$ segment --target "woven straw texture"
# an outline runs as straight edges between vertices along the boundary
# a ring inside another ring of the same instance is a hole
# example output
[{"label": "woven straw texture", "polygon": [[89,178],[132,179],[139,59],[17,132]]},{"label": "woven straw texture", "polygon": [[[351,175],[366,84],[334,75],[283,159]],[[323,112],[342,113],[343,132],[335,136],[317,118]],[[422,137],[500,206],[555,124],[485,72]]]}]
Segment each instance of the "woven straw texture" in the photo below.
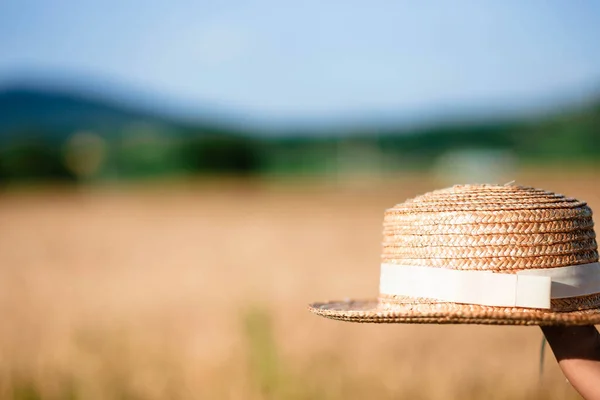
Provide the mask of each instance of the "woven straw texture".
[{"label": "woven straw texture", "polygon": [[[597,262],[598,252],[591,210],[585,202],[539,189],[509,185],[461,185],[428,193],[397,205],[385,212],[383,226],[382,263],[423,266],[465,270],[483,270],[506,273],[513,273],[528,269],[553,268]],[[573,298],[552,300],[550,310],[512,307],[497,307],[441,302],[431,299],[384,295],[372,300],[318,303],[308,306],[313,313],[330,318],[358,322],[515,324],[520,325],[575,325],[600,323],[600,293]]]}]

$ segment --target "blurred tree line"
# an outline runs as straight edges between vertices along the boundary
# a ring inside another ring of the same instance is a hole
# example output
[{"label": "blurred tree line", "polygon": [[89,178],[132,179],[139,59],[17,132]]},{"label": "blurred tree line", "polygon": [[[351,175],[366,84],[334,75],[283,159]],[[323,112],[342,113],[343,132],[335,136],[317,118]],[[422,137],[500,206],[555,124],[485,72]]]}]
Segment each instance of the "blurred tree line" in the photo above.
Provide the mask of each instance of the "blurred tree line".
[{"label": "blurred tree line", "polygon": [[[68,108],[70,103],[57,108],[55,98],[52,103],[56,113],[46,113],[54,117],[58,112],[67,124],[48,123],[48,117],[30,118],[28,124],[2,125],[2,117],[14,117],[17,102],[13,95],[10,111],[0,100],[0,180],[45,180],[90,181],[98,179],[130,179],[171,174],[220,174],[249,175],[282,173],[289,174],[307,173],[324,174],[342,169],[359,170],[375,169],[380,170],[428,169],[441,157],[455,150],[470,149],[501,150],[513,153],[518,161],[526,164],[595,163],[600,152],[600,102],[571,112],[529,119],[480,123],[456,123],[409,130],[388,128],[375,128],[333,137],[326,132],[301,132],[295,135],[267,136],[258,132],[214,126],[195,126],[178,124],[104,108],[95,114],[73,99],[68,101],[77,102],[77,113],[60,113]],[[84,114],[88,120],[75,121]]]}]

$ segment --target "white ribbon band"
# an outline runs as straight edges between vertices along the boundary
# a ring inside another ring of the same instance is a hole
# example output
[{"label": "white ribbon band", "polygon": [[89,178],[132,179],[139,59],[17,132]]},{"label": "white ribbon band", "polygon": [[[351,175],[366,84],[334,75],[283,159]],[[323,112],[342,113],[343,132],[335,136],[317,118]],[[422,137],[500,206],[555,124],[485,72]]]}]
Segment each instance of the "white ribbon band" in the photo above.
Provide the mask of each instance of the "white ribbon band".
[{"label": "white ribbon band", "polygon": [[600,292],[600,262],[557,268],[523,270],[514,274],[479,271],[455,270],[436,267],[398,265],[399,264],[381,264],[380,292],[382,294],[429,298],[440,301],[482,305],[550,309],[550,298],[567,298],[588,295]]}]

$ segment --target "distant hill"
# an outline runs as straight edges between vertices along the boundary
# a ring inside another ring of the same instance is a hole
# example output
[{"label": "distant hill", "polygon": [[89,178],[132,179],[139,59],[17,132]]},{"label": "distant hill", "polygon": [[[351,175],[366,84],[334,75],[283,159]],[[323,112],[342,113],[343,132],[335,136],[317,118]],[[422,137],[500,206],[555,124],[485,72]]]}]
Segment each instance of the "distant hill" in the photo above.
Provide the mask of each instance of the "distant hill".
[{"label": "distant hill", "polygon": [[[116,102],[71,91],[50,90],[25,86],[19,86],[0,90],[0,180],[41,179],[78,179],[85,176],[133,177],[175,173],[234,171],[241,174],[255,169],[257,161],[256,148],[248,143],[249,132],[233,129],[211,121],[191,123],[128,106],[123,106]],[[93,168],[86,163],[95,159]]]},{"label": "distant hill", "polygon": [[119,136],[125,128],[141,124],[154,127],[172,135],[195,133],[206,131],[230,131],[230,128],[222,128],[210,121],[192,124],[169,117],[160,115],[138,108],[120,105],[116,102],[71,91],[52,90],[25,86],[16,86],[0,90],[0,140],[13,139],[26,135],[41,136],[50,139],[62,139],[76,131],[92,131],[108,139]]}]

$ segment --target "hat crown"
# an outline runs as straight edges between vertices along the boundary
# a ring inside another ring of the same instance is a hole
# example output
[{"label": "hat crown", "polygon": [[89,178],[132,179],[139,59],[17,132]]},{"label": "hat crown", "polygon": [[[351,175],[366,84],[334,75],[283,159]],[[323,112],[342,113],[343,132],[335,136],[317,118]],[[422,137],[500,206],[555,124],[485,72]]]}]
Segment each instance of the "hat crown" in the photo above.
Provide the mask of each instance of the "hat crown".
[{"label": "hat crown", "polygon": [[583,201],[535,188],[509,185],[458,185],[449,188],[433,191],[406,201],[386,210],[384,219],[382,260],[386,263],[437,267],[454,269],[514,272],[525,269],[551,268],[590,263],[599,261],[591,208]]}]

